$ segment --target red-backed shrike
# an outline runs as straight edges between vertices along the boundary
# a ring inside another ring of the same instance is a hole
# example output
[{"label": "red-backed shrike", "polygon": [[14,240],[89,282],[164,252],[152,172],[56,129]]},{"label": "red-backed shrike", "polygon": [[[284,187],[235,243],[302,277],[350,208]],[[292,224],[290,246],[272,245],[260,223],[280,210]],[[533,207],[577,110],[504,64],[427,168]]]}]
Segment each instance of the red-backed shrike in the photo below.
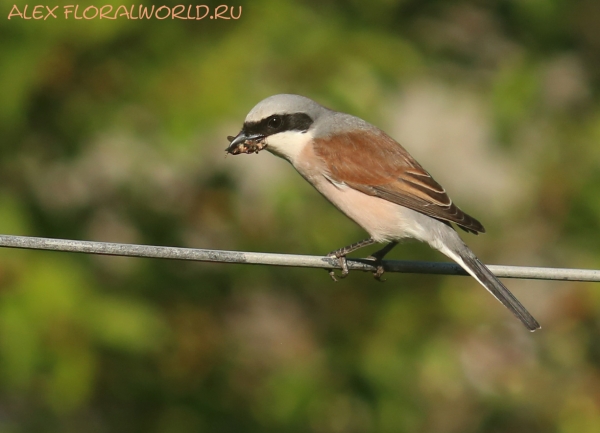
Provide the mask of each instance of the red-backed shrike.
[{"label": "red-backed shrike", "polygon": [[378,128],[357,117],[328,109],[305,97],[288,94],[270,96],[256,105],[247,115],[241,132],[235,137],[231,137],[227,151],[233,154],[257,152],[265,148],[270,152],[289,161],[300,174],[335,206],[369,233],[369,239],[335,251],[329,254],[338,258],[342,267],[342,277],[348,274],[345,256],[356,249],[375,243],[389,243],[384,248],[373,255],[378,266],[377,278],[382,274],[381,260],[402,238],[413,238],[427,243],[459,264],[532,331],[540,328],[539,324],[515,297],[474,254],[464,243],[453,228],[451,222],[467,232],[476,234],[485,231],[481,223],[465,213],[454,204],[442,186],[398,143]]}]

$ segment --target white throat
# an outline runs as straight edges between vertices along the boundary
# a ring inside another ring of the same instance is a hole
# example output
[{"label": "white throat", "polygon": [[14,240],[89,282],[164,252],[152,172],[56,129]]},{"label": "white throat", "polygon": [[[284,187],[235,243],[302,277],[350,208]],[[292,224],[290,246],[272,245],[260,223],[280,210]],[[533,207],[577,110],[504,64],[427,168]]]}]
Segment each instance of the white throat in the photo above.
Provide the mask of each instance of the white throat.
[{"label": "white throat", "polygon": [[276,155],[286,159],[294,164],[298,156],[307,145],[311,142],[313,137],[311,132],[291,131],[286,131],[269,136],[264,141],[268,144],[266,149]]}]

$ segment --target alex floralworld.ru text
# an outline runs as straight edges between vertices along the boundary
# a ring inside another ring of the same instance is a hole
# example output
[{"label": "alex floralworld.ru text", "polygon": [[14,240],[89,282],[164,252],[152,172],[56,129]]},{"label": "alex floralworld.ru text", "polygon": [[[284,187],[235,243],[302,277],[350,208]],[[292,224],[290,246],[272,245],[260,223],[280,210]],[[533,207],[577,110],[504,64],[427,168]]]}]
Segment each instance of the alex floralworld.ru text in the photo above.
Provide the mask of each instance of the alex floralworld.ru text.
[{"label": "alex floralworld.ru text", "polygon": [[77,5],[56,6],[38,5],[30,7],[26,5],[20,9],[18,5],[13,5],[7,19],[41,20],[56,19],[64,15],[64,19],[74,19],[78,20],[85,19],[109,19],[114,20],[119,18],[136,20],[137,19],[173,19],[190,20],[215,19],[236,20],[240,18],[242,13],[242,6],[236,6],[220,5],[213,8],[206,5],[198,5],[154,6],[132,5],[128,7],[123,5],[119,6],[106,5],[98,7],[92,5],[84,8]]}]

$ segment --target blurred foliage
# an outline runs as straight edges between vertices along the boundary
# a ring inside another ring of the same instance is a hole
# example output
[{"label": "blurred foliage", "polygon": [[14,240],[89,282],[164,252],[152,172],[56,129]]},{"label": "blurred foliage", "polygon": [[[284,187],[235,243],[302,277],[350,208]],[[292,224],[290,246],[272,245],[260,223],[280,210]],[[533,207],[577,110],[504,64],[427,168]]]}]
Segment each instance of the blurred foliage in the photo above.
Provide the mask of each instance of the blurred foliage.
[{"label": "blurred foliage", "polygon": [[[27,1],[0,1],[0,233],[223,249],[322,254],[365,236],[299,178],[288,165],[267,154],[224,158],[225,136],[237,133],[247,111],[262,98],[277,93],[301,93],[337,109],[359,115],[391,132],[444,184],[454,182],[451,196],[488,226],[488,235],[465,239],[485,261],[512,264],[600,268],[600,3],[593,0],[439,0],[319,1],[277,2],[273,0],[243,1],[240,20],[143,20],[5,19],[15,3],[22,10]],[[0,431],[5,432],[485,432],[596,432],[600,430],[600,293],[594,284],[509,281],[510,286],[544,326],[542,331],[531,335],[472,280],[419,275],[388,275],[386,285],[358,273],[334,285],[323,271],[85,256],[0,249]],[[411,243],[395,249],[393,258],[439,260],[440,256],[422,245]],[[94,3],[81,0],[81,9]]]}]

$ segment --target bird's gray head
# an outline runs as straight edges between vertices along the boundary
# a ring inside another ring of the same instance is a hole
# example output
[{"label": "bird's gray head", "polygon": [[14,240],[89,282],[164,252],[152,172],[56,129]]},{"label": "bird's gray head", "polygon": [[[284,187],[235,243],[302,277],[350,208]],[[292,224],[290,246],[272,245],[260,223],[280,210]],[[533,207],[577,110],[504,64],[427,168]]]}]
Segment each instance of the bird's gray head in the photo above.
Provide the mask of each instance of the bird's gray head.
[{"label": "bird's gray head", "polygon": [[310,129],[316,121],[329,110],[310,99],[302,96],[290,94],[279,94],[267,98],[258,103],[248,114],[241,131],[237,136],[232,138],[227,152],[235,154],[242,153],[254,153],[266,148],[279,156],[292,160],[310,139]]}]

